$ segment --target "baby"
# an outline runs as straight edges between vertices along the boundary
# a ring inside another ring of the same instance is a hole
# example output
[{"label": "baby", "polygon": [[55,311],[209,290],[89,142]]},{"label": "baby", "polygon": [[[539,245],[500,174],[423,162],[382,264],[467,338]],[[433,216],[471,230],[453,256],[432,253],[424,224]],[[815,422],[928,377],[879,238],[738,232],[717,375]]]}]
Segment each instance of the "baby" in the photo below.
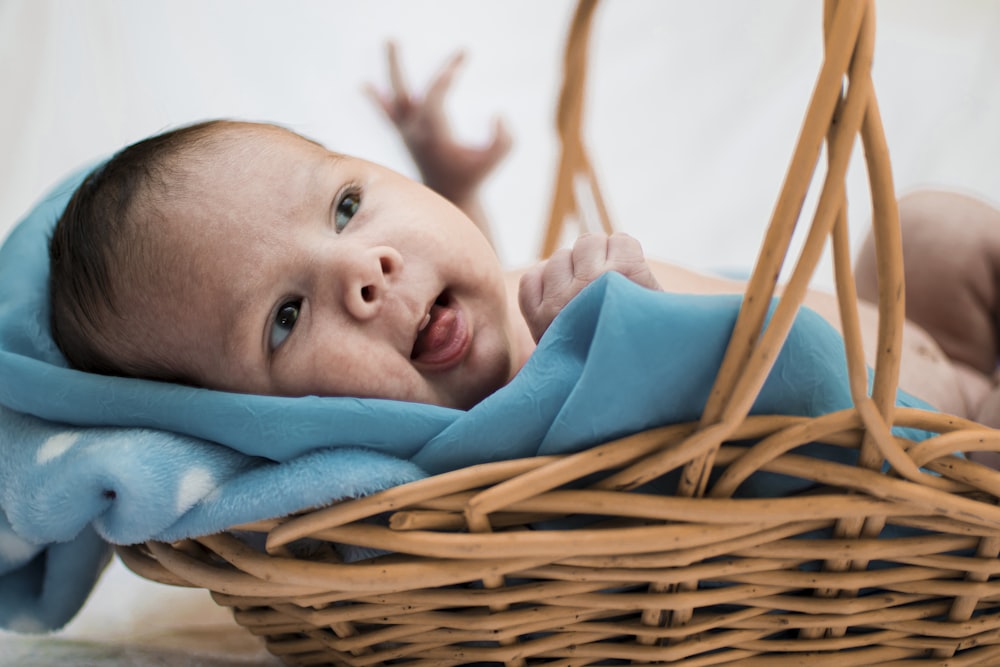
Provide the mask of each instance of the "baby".
[{"label": "baby", "polygon": [[[617,271],[646,288],[697,293],[740,293],[743,284],[647,260],[637,242],[627,235],[588,235],[528,270],[504,272],[484,229],[488,229],[477,195],[479,184],[506,152],[510,141],[500,124],[486,148],[463,147],[450,136],[441,101],[461,59],[453,59],[420,100],[407,92],[394,50],[390,49],[391,94],[371,92],[401,133],[429,188],[376,164],[335,152],[275,125],[215,120],[159,134],[126,148],[84,180],[58,223],[50,244],[52,333],[71,365],[86,371],[148,378],[243,393],[376,397],[468,408],[506,384],[518,372],[555,316],[581,289],[607,271]],[[992,375],[997,351],[995,276],[1000,264],[1000,212],[970,199],[941,193],[915,195],[901,202],[907,266],[935,270],[930,281],[909,275],[908,309],[915,319],[906,332],[901,386],[946,411],[988,421],[994,418]],[[858,265],[861,295],[874,299],[874,255],[869,243]],[[837,305],[831,295],[811,293],[806,302],[838,327]],[[875,310],[865,303],[861,314],[870,349],[874,342]]]}]

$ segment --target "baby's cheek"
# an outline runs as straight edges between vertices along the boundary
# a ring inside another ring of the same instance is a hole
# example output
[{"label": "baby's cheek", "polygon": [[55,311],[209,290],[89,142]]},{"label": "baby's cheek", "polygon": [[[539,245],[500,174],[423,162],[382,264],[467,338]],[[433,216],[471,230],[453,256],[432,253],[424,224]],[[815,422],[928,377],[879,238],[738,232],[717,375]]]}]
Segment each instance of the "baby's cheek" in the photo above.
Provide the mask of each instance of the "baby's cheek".
[{"label": "baby's cheek", "polygon": [[[273,376],[280,393],[291,396],[313,396],[330,397],[359,396],[366,393],[366,373],[359,363],[364,353],[359,351],[358,358],[335,349],[335,344],[316,345],[313,350],[296,349],[295,353],[278,360],[273,366]],[[339,347],[347,348],[346,344]]]}]

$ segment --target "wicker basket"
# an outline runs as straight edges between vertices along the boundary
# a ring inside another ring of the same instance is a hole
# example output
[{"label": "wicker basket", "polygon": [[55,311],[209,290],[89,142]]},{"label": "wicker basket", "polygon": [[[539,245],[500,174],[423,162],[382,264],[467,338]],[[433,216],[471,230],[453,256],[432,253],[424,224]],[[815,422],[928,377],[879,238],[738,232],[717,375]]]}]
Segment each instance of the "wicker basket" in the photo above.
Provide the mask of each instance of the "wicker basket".
[{"label": "wicker basket", "polygon": [[[207,588],[252,633],[265,636],[269,650],[292,665],[459,664],[476,663],[569,665],[612,664],[745,665],[1000,664],[1000,513],[1000,475],[950,452],[1000,448],[999,432],[954,417],[894,407],[902,324],[902,265],[897,214],[888,158],[870,74],[874,28],[872,2],[843,0],[825,5],[826,55],[795,153],[723,364],[701,422],[654,429],[572,455],[515,460],[471,467],[293,517],[234,528],[228,533],[171,544],[153,543],[119,550],[126,565],[145,577],[171,584]],[[832,240],[855,408],[819,417],[746,416],[788,330],[828,235]],[[871,397],[860,346],[845,213],[844,172],[859,131],[866,151],[880,263],[880,348]],[[564,171],[591,173],[579,137],[580,61],[593,1],[580,5],[566,59],[576,81],[566,85],[560,119],[565,151]],[[824,142],[828,160],[815,218],[786,290],[764,334],[760,327]],[[733,489],[757,470],[790,475],[810,481],[812,491],[792,498],[733,498]],[[857,451],[856,467],[808,457],[791,450],[813,440]],[[632,490],[673,470],[681,474],[675,497]],[[919,444],[892,437],[892,425],[915,426],[941,434]],[[376,550],[384,554],[351,564],[339,562],[333,544]],[[559,223],[576,204],[565,192],[557,194],[552,221]],[[268,548],[262,553],[237,531],[259,533]],[[564,523],[557,531],[536,528],[555,519]]]}]

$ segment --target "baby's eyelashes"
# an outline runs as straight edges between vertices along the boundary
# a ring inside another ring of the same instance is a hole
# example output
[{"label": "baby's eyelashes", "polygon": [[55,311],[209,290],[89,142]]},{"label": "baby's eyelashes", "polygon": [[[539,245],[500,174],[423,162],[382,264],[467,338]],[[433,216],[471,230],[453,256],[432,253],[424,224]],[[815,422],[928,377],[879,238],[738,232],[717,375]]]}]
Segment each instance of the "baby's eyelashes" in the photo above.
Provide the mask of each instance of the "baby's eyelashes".
[{"label": "baby's eyelashes", "polygon": [[298,319],[300,312],[301,304],[301,300],[291,300],[283,303],[278,309],[270,328],[269,343],[271,352],[275,350],[288,338]]},{"label": "baby's eyelashes", "polygon": [[351,188],[338,197],[334,210],[334,226],[338,234],[343,231],[359,209],[361,202],[360,192],[356,188]]}]

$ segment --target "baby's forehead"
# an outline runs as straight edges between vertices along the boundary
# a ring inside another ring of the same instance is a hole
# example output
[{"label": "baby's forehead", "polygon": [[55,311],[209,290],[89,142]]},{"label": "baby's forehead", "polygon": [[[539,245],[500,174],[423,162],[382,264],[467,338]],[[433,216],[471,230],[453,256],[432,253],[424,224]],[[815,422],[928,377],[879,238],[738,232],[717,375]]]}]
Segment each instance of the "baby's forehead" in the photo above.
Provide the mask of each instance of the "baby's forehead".
[{"label": "baby's forehead", "polygon": [[330,150],[324,144],[282,126],[260,123],[226,122],[218,125],[210,139],[176,165],[182,191],[199,191],[201,196],[211,195],[210,189],[218,186],[218,182],[234,178],[252,184],[254,178],[266,177],[280,180],[291,164],[331,160],[336,162],[363,161],[356,157]]},{"label": "baby's forehead", "polygon": [[154,205],[158,219],[153,227],[158,230],[148,236],[156,261],[162,269],[182,267],[182,275],[168,277],[172,282],[226,268],[240,261],[249,266],[280,237],[282,222],[296,217],[299,209],[320,198],[326,192],[323,162],[357,159],[329,151],[320,144],[279,126],[245,123],[227,123],[216,131],[214,146],[206,144],[201,155],[195,154],[176,170],[177,177]]},{"label": "baby's forehead", "polygon": [[[158,225],[168,241],[180,241],[186,246],[191,242],[190,235],[195,234],[207,244],[212,232],[221,227],[232,233],[232,224],[258,228],[257,232],[270,233],[269,227],[273,222],[296,217],[297,209],[321,198],[341,176],[328,168],[331,163],[340,167],[353,162],[362,163],[358,158],[331,151],[319,143],[280,126],[240,122],[226,122],[219,125],[210,139],[175,165],[160,194],[153,203],[162,224]],[[242,236],[229,240],[237,243],[248,238]]]},{"label": "baby's forehead", "polygon": [[234,121],[227,121],[219,124],[215,130],[216,137],[223,141],[229,141],[234,147],[257,146],[275,142],[296,146],[305,150],[314,151],[318,149],[339,156],[343,155],[329,150],[324,144],[291,129],[277,124]]}]

